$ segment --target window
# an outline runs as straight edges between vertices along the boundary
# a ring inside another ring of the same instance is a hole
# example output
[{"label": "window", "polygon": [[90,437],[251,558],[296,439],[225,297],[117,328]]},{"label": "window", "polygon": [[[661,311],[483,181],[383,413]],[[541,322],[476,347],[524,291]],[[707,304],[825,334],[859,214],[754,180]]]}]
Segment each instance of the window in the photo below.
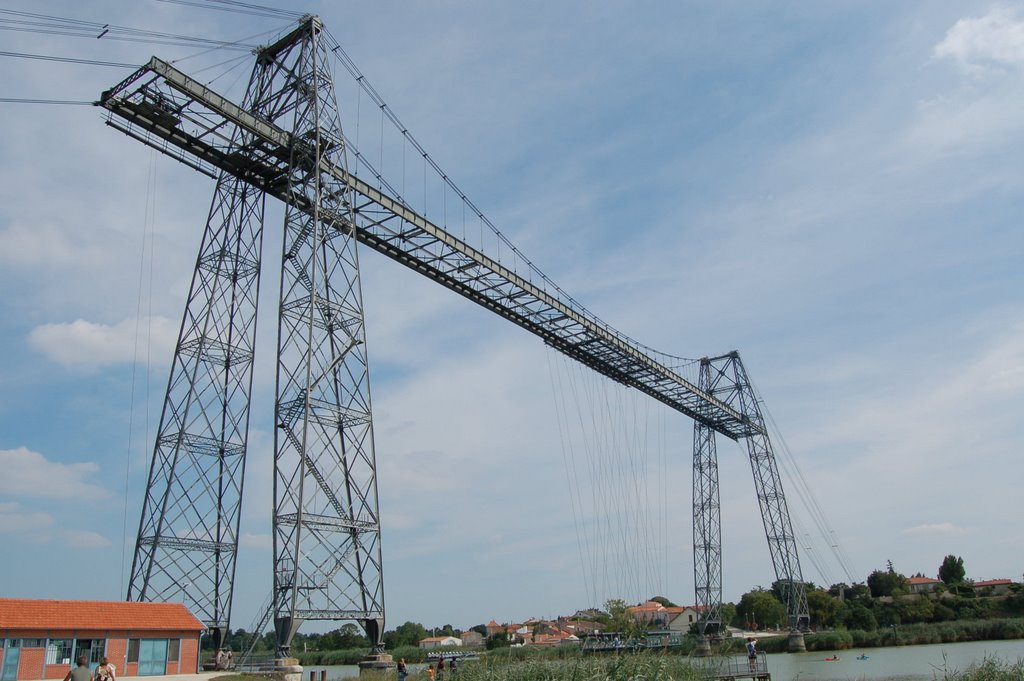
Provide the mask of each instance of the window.
[{"label": "window", "polygon": [[139,639],[131,639],[128,641],[127,658],[127,663],[137,663],[139,659]]},{"label": "window", "polygon": [[167,660],[169,662],[177,662],[179,659],[179,651],[180,639],[168,639]]},{"label": "window", "polygon": [[16,648],[21,646],[22,639],[6,639],[5,644],[7,648]]},{"label": "window", "polygon": [[46,647],[46,639],[38,638],[29,638],[25,639],[21,639],[21,647],[28,648],[42,648]]},{"label": "window", "polygon": [[88,659],[90,665],[98,664],[100,659],[103,657],[105,648],[105,639],[78,639],[75,643],[75,649],[74,656],[76,659],[80,656],[85,655]]},{"label": "window", "polygon": [[72,659],[73,640],[69,639],[50,639],[46,649],[45,664],[71,664]]}]

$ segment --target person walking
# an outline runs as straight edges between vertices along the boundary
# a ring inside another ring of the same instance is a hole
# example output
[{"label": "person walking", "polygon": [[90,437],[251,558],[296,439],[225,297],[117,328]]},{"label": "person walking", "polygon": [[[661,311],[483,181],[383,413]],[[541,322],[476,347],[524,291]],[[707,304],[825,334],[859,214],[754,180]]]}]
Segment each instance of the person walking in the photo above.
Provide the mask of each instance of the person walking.
[{"label": "person walking", "polygon": [[408,673],[406,661],[402,658],[399,662],[397,666],[397,673],[398,681],[405,681],[407,677]]},{"label": "person walking", "polygon": [[93,674],[88,665],[88,659],[86,655],[81,655],[76,659],[77,666],[69,671],[64,678],[64,681],[92,681]]},{"label": "person walking", "polygon": [[440,656],[438,661],[437,668],[437,681],[443,681],[445,668],[445,664],[444,657]]},{"label": "person walking", "polygon": [[116,669],[114,665],[110,663],[107,657],[102,657],[95,671],[94,676],[94,681],[116,681]]}]

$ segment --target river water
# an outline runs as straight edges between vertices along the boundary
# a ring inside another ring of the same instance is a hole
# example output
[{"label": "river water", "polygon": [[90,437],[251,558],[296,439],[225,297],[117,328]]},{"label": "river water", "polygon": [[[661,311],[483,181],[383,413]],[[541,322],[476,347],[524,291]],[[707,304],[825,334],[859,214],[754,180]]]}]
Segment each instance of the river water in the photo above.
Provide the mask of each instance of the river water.
[{"label": "river water", "polygon": [[[768,668],[774,681],[929,681],[946,679],[948,674],[967,669],[971,664],[980,662],[987,657],[996,657],[1013,664],[1024,657],[1024,640],[986,641],[910,646],[857,649],[842,651],[768,655]],[[825,657],[839,655],[838,661],[825,661]],[[869,657],[865,660],[855,659],[862,654]]]},{"label": "river water", "polygon": [[[1024,640],[988,641],[881,648],[854,649],[843,651],[768,655],[768,668],[774,681],[944,681],[950,673],[967,669],[972,663],[980,662],[987,657],[997,657],[1009,663],[1024,659]],[[320,670],[326,670],[328,681],[359,677],[357,666],[305,666],[304,680],[309,680],[311,670],[320,681]],[[426,665],[410,665],[410,672],[418,671]],[[834,662],[824,659],[837,654],[840,659]],[[866,660],[855,659],[861,654],[869,656]]]}]

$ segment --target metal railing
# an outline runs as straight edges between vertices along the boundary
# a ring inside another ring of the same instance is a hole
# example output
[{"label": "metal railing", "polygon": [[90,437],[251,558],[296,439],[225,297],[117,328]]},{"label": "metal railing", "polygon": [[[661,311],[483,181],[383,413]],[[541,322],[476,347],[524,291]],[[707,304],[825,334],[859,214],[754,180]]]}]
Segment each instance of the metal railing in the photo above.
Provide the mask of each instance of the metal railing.
[{"label": "metal railing", "polygon": [[692,659],[693,664],[701,671],[705,679],[763,678],[768,676],[767,657],[766,653],[760,651],[754,659],[745,656],[712,656]]}]

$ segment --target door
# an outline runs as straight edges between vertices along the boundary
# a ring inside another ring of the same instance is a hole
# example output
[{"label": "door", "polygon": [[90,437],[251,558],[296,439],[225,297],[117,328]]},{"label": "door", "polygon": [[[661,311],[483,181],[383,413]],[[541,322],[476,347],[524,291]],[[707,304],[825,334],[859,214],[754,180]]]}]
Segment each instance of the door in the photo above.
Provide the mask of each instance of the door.
[{"label": "door", "polygon": [[167,645],[167,639],[141,639],[139,642],[139,651],[138,676],[149,676],[164,675],[166,671]]},{"label": "door", "polygon": [[15,681],[17,678],[18,667],[20,656],[20,639],[8,639],[6,643],[6,647],[4,651],[2,667],[0,670],[0,681]]}]

